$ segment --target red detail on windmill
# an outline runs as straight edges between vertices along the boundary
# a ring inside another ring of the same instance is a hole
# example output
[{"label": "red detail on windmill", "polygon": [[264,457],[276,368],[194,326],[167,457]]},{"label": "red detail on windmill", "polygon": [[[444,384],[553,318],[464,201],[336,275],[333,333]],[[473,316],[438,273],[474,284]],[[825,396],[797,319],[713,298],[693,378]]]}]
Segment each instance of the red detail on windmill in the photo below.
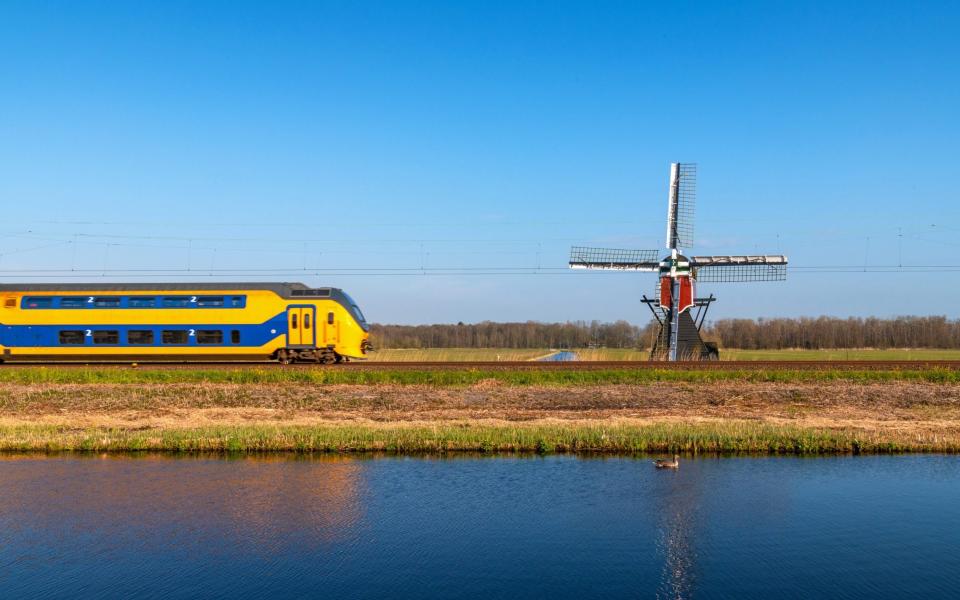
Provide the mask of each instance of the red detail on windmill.
[{"label": "red detail on windmill", "polygon": [[681,313],[694,305],[694,288],[692,278],[688,276],[679,277],[679,310]]},{"label": "red detail on windmill", "polygon": [[[679,312],[681,313],[690,308],[694,305],[694,290],[692,277],[682,276],[677,278],[679,285]],[[663,307],[671,307],[671,298],[672,278],[668,276],[660,278],[660,305]]]},{"label": "red detail on windmill", "polygon": [[671,305],[671,289],[672,281],[670,276],[660,277],[660,306],[668,309]]}]

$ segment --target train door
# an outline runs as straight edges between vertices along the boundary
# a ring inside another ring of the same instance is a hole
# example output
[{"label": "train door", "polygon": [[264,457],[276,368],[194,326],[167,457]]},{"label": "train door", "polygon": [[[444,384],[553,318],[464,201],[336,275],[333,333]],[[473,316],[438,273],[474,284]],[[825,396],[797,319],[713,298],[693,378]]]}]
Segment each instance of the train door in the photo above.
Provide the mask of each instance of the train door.
[{"label": "train door", "polygon": [[288,323],[287,344],[292,347],[301,346],[316,346],[316,336],[315,311],[314,307],[290,306],[287,311]]},{"label": "train door", "polygon": [[324,344],[328,346],[336,345],[339,341],[339,328],[340,324],[334,312],[328,312],[324,321],[323,329],[324,335]]}]

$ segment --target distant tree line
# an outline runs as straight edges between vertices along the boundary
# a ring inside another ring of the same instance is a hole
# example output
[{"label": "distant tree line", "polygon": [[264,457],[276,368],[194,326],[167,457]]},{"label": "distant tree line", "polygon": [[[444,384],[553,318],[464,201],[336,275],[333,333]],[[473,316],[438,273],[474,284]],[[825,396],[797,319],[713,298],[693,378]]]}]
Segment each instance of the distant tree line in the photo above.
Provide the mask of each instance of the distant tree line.
[{"label": "distant tree line", "polygon": [[385,348],[583,348],[593,345],[617,348],[633,348],[642,344],[645,329],[623,321],[612,323],[588,322],[544,323],[531,321],[520,323],[503,323],[486,321],[474,324],[394,325],[372,324],[371,336],[374,347]]},{"label": "distant tree line", "polygon": [[936,348],[949,349],[960,348],[960,320],[950,320],[942,316],[919,317],[906,316],[888,319],[872,318],[836,318],[830,317],[783,319],[723,319],[710,324],[704,331],[706,339],[718,340],[721,347],[747,349],[773,349],[790,348],[813,349],[844,348]]},{"label": "distant tree line", "polygon": [[[832,317],[760,319],[724,319],[708,323],[703,332],[704,339],[718,342],[721,348],[763,349],[894,348],[960,348],[960,320],[950,320],[943,316],[923,317],[906,316],[888,319],[872,318],[836,318]],[[641,327],[624,321],[609,323],[579,321],[562,323],[521,322],[503,323],[485,321],[473,324],[395,325],[372,324],[371,335],[376,348],[582,348],[591,347],[626,348],[649,348],[658,329],[655,321]]]}]

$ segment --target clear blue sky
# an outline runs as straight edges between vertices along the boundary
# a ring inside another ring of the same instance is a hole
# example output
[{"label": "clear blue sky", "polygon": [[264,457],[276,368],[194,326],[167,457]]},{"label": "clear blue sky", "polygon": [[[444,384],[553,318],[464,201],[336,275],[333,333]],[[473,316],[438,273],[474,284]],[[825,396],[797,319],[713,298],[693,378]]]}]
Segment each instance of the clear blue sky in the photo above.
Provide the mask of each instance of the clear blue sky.
[{"label": "clear blue sky", "polygon": [[[495,320],[627,319],[641,324],[649,318],[638,298],[654,289],[653,275],[564,271],[570,244],[662,249],[668,167],[676,159],[700,164],[696,254],[785,252],[795,267],[786,283],[703,285],[720,297],[712,316],[944,314],[959,317],[960,267],[934,272],[804,272],[802,266],[960,265],[960,116],[960,6],[956,3],[863,3],[415,2],[7,2],[0,4],[0,279],[16,280],[280,279],[343,287],[356,297],[373,321],[405,323]],[[456,274],[413,274],[405,270],[445,268]],[[161,276],[143,277],[145,269],[172,269]]]}]

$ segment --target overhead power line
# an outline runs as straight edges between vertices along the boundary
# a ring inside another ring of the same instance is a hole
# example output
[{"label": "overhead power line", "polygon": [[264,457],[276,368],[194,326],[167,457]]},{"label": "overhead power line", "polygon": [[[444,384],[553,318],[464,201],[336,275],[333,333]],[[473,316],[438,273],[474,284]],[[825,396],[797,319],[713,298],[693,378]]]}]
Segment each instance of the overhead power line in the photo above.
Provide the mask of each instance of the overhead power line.
[{"label": "overhead power line", "polygon": [[[570,276],[575,274],[563,267],[523,266],[514,267],[496,266],[478,266],[474,267],[335,267],[219,268],[78,268],[0,269],[0,277],[23,278],[61,278],[172,277],[293,277],[316,276],[497,276],[505,275]],[[821,265],[789,267],[794,274],[879,273],[927,274],[950,272],[960,272],[960,265],[917,265],[891,266],[842,266]],[[593,271],[589,275],[609,275],[611,272]]]}]

